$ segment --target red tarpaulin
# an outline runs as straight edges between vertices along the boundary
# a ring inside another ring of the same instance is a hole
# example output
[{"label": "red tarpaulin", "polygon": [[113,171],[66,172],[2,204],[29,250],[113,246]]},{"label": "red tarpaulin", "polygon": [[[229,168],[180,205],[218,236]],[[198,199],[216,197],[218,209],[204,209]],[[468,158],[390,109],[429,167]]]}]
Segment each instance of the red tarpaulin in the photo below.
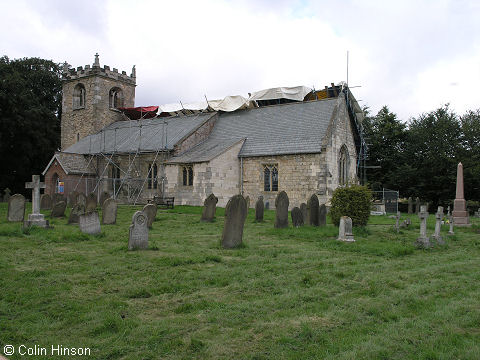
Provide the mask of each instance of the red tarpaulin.
[{"label": "red tarpaulin", "polygon": [[128,118],[132,120],[136,120],[141,118],[146,119],[156,117],[159,106],[147,106],[147,107],[143,107],[123,108],[119,108]]}]

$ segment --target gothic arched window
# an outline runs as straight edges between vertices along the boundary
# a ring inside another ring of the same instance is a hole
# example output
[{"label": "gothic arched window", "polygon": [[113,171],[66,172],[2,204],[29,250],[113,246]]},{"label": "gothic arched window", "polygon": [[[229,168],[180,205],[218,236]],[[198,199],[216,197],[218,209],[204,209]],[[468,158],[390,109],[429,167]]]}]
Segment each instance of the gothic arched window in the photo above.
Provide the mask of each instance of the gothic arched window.
[{"label": "gothic arched window", "polygon": [[85,108],[85,88],[83,84],[80,83],[75,86],[73,94],[73,109],[80,109]]},{"label": "gothic arched window", "polygon": [[109,107],[112,109],[116,109],[122,107],[123,107],[123,93],[121,89],[117,87],[115,87],[110,90],[109,97]]},{"label": "gothic arched window", "polygon": [[341,185],[345,185],[348,183],[349,175],[348,171],[349,167],[349,156],[347,147],[344,144],[341,148],[340,152],[339,161],[339,184]]}]

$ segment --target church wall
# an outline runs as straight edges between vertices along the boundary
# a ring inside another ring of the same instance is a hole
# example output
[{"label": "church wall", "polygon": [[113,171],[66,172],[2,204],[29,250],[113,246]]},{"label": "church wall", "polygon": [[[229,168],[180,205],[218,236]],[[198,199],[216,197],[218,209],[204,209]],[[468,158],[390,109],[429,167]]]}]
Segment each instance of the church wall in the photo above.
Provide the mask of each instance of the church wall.
[{"label": "church wall", "polygon": [[58,162],[58,160],[54,160],[50,167],[45,174],[44,180],[46,187],[44,192],[51,195],[56,192],[56,187],[57,175],[60,182],[64,182],[64,195],[68,197],[68,194],[76,189],[76,191],[81,192],[88,194],[93,191],[96,182],[95,177],[89,176],[83,176],[76,174],[69,174],[68,176]]},{"label": "church wall", "polygon": [[187,137],[175,145],[174,151],[174,155],[177,155],[183,153],[191,148],[196,145],[207,139],[213,129],[218,116],[217,113],[211,117],[203,124],[191,134]]}]

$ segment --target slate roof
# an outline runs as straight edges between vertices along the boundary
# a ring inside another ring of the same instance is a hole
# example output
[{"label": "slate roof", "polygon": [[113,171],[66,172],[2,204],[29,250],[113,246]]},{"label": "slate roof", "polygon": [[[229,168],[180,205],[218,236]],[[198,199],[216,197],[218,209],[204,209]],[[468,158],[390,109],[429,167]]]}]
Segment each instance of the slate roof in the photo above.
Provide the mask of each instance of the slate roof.
[{"label": "slate roof", "polygon": [[140,152],[151,152],[163,148],[168,150],[172,150],[175,144],[199,127],[211,117],[215,115],[214,113],[192,115],[167,118],[158,118],[139,120],[120,121],[113,123],[106,127],[99,133],[87,136],[63,151],[68,153],[87,154],[122,152],[130,153],[135,152],[140,148]]},{"label": "slate roof", "polygon": [[56,152],[42,174],[45,175],[48,169],[54,160],[58,161],[60,165],[67,174],[84,174],[91,175],[95,174],[95,170],[93,164],[86,159],[84,155],[60,152]]}]

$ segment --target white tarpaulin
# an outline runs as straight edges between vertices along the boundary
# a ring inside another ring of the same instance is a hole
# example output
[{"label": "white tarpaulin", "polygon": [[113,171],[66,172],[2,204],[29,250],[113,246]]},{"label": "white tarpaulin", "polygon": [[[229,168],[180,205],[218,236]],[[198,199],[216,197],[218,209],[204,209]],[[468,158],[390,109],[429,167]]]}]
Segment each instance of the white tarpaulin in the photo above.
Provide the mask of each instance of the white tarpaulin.
[{"label": "white tarpaulin", "polygon": [[182,105],[181,103],[176,103],[166,104],[159,106],[159,113],[173,113],[180,112],[184,110],[197,111],[203,111],[207,109],[207,108],[214,111],[220,111],[231,112],[240,109],[245,108],[249,108],[253,107],[253,103],[252,103],[245,98],[239,95],[235,96],[228,96],[221,100],[212,100],[200,102],[194,103],[187,103]]},{"label": "white tarpaulin", "polygon": [[297,86],[295,87],[280,87],[267,89],[259,91],[252,93],[249,99],[247,99],[251,101],[256,100],[269,100],[282,99],[282,98],[300,101],[303,101],[306,95],[312,91],[312,89],[305,86]]}]

